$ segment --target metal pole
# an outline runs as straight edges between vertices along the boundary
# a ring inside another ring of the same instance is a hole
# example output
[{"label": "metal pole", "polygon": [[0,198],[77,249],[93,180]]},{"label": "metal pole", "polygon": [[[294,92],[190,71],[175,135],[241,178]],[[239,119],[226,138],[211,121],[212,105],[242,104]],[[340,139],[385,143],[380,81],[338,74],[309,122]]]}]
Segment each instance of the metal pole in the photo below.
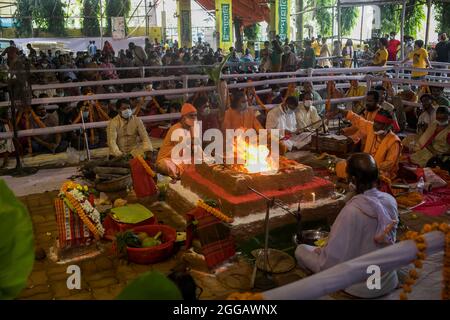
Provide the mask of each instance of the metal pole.
[{"label": "metal pole", "polygon": [[148,24],[148,11],[147,0],[144,1],[145,13],[145,36],[148,37],[148,29],[149,25]]},{"label": "metal pole", "polygon": [[340,0],[338,0],[337,3],[337,24],[338,40],[341,44],[341,13],[341,9]]},{"label": "metal pole", "polygon": [[360,46],[362,46],[363,31],[364,17],[364,12],[365,6],[363,5],[362,7],[361,20],[360,37]]},{"label": "metal pole", "polygon": [[430,22],[431,8],[431,0],[428,0],[427,3],[427,16],[426,25],[425,42],[425,48],[427,48],[429,37]]},{"label": "metal pole", "polygon": [[102,0],[99,1],[100,9],[100,48],[103,49],[103,15]]},{"label": "metal pole", "polygon": [[402,6],[402,12],[401,29],[401,60],[403,61],[405,53],[404,44],[404,30],[406,11],[406,0],[404,0]]}]

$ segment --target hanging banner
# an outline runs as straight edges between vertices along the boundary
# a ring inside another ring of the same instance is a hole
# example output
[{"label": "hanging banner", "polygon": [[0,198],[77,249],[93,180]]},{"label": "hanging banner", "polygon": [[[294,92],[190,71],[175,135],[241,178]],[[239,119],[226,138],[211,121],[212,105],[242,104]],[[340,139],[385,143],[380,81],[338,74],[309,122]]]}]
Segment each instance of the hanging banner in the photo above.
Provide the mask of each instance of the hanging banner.
[{"label": "hanging banner", "polygon": [[276,34],[280,36],[280,40],[284,42],[286,38],[289,38],[290,32],[290,12],[291,0],[275,0],[275,16],[276,30]]},{"label": "hanging banner", "polygon": [[191,14],[191,0],[178,0],[178,39],[180,47],[185,47],[185,46],[190,48],[192,45],[192,37]]},{"label": "hanging banner", "polygon": [[157,42],[160,43],[161,43],[162,37],[162,28],[160,27],[150,27],[149,30],[149,37],[152,41],[153,40],[157,39]]},{"label": "hanging banner", "polygon": [[232,0],[215,0],[216,18],[217,25],[217,30],[219,34],[219,47],[226,52],[233,46],[233,31],[232,8]]},{"label": "hanging banner", "polygon": [[113,40],[118,40],[123,39],[126,37],[125,26],[125,21],[124,17],[111,17],[112,32],[112,36]]}]

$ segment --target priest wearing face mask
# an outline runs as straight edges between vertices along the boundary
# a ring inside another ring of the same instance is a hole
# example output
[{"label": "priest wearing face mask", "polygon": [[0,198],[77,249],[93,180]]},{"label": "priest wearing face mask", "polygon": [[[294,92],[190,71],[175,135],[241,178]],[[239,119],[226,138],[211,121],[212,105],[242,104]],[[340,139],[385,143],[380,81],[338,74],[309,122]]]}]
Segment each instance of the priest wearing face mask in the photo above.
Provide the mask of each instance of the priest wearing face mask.
[{"label": "priest wearing face mask", "polygon": [[315,106],[313,106],[313,98],[312,93],[306,92],[300,95],[300,99],[302,102],[299,107],[296,111],[296,117],[298,129],[301,131],[305,131],[310,132],[322,126],[321,119],[319,115]]},{"label": "priest wearing face mask", "polygon": [[257,131],[263,128],[259,121],[257,120],[257,116],[255,110],[251,108],[249,108],[246,95],[242,91],[238,91],[233,94],[230,108],[226,110],[224,117],[223,126],[223,130],[230,129],[253,129]]},{"label": "priest wearing face mask", "polygon": [[436,120],[428,126],[424,133],[419,138],[415,146],[415,153],[411,155],[411,161],[416,164],[422,167],[434,167],[438,166],[446,170],[450,170],[450,136],[449,113],[448,106],[439,106],[436,111]]},{"label": "priest wearing face mask", "polygon": [[[347,120],[351,121],[352,125],[358,128],[365,137],[366,135],[366,140],[364,148],[364,152],[373,156],[376,162],[381,175],[385,178],[392,179],[396,177],[398,169],[398,165],[401,151],[401,142],[397,135],[392,132],[395,121],[392,114],[386,110],[382,109],[378,110],[374,118],[373,122],[365,119],[348,110],[338,109],[338,112],[344,115]],[[346,178],[346,168],[347,162],[343,160],[336,164],[336,173],[339,178]]]},{"label": "priest wearing face mask", "polygon": [[[192,138],[194,133],[194,126],[197,120],[197,110],[192,104],[186,103],[181,107],[181,118],[179,122],[171,126],[164,139],[158,153],[156,164],[157,171],[162,174],[169,176],[174,179],[178,179],[181,175],[184,169],[184,165],[180,160],[184,159],[184,151],[180,151],[180,154],[171,155],[174,148],[179,144],[181,139],[188,141],[194,142]],[[177,160],[173,157],[179,158]]]},{"label": "priest wearing face mask", "polygon": [[145,153],[153,150],[152,145],[147,132],[142,122],[138,117],[134,116],[129,103],[128,99],[119,99],[116,104],[118,115],[109,121],[107,128],[107,138],[110,154],[115,157],[120,157],[130,153],[134,155],[142,155]]},{"label": "priest wearing face mask", "polygon": [[[365,120],[373,122],[375,117],[377,114],[380,107],[378,103],[379,101],[379,92],[375,91],[369,91],[366,96],[365,109],[362,116]],[[362,131],[358,129],[357,125],[352,125],[352,126],[342,129],[342,134],[351,138],[354,143],[359,143],[361,140],[364,146],[365,140],[365,136]]]}]

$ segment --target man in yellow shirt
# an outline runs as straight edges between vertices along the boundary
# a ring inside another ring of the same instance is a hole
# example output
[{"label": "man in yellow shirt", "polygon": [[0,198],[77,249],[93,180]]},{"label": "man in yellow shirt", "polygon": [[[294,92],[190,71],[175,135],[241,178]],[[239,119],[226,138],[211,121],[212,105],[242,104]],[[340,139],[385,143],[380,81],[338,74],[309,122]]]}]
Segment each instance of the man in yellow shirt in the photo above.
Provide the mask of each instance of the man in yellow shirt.
[{"label": "man in yellow shirt", "polygon": [[321,37],[319,34],[317,40],[313,37],[312,36],[311,42],[311,46],[315,53],[316,57],[320,56],[321,47],[320,40],[321,42]]},{"label": "man in yellow shirt", "polygon": [[[414,44],[414,50],[399,64],[403,64],[411,60],[412,60],[412,66],[415,68],[420,68],[424,69],[427,68],[431,68],[431,64],[429,59],[427,50],[423,48],[424,43],[423,40],[416,40]],[[424,78],[428,73],[421,71],[412,71],[411,78],[414,80],[419,80]]]},{"label": "man in yellow shirt", "polygon": [[386,66],[386,63],[388,59],[388,52],[386,48],[388,44],[388,42],[386,38],[381,38],[379,41],[379,48],[375,54],[373,61],[371,65],[374,66],[378,66],[382,67]]},{"label": "man in yellow shirt", "polygon": [[[367,90],[366,86],[360,85],[358,81],[359,80],[351,80],[350,83],[350,87],[345,96],[346,97],[354,97],[365,96]],[[352,111],[356,113],[357,114],[361,114],[364,110],[364,101],[362,100],[358,100],[360,101],[355,101],[351,103]]]}]

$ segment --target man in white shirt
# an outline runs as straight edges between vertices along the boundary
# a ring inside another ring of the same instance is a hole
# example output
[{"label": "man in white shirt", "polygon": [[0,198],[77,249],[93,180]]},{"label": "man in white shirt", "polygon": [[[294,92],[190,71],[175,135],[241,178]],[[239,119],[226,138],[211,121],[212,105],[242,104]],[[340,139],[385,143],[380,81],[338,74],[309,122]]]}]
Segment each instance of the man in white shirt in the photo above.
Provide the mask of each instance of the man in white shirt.
[{"label": "man in white shirt", "polygon": [[296,116],[295,112],[298,107],[298,99],[294,96],[289,96],[285,102],[274,108],[268,112],[266,122],[266,129],[280,129],[280,137],[283,137],[281,142],[288,151],[292,151],[292,148],[296,146],[297,138],[297,123]]},{"label": "man in white shirt", "polygon": [[299,132],[299,138],[301,141],[301,146],[300,144],[296,147],[299,149],[311,142],[311,137],[314,132],[322,126],[322,122],[317,110],[313,105],[313,97],[311,93],[305,92],[300,97],[301,102],[299,107],[296,112],[297,128]]}]

